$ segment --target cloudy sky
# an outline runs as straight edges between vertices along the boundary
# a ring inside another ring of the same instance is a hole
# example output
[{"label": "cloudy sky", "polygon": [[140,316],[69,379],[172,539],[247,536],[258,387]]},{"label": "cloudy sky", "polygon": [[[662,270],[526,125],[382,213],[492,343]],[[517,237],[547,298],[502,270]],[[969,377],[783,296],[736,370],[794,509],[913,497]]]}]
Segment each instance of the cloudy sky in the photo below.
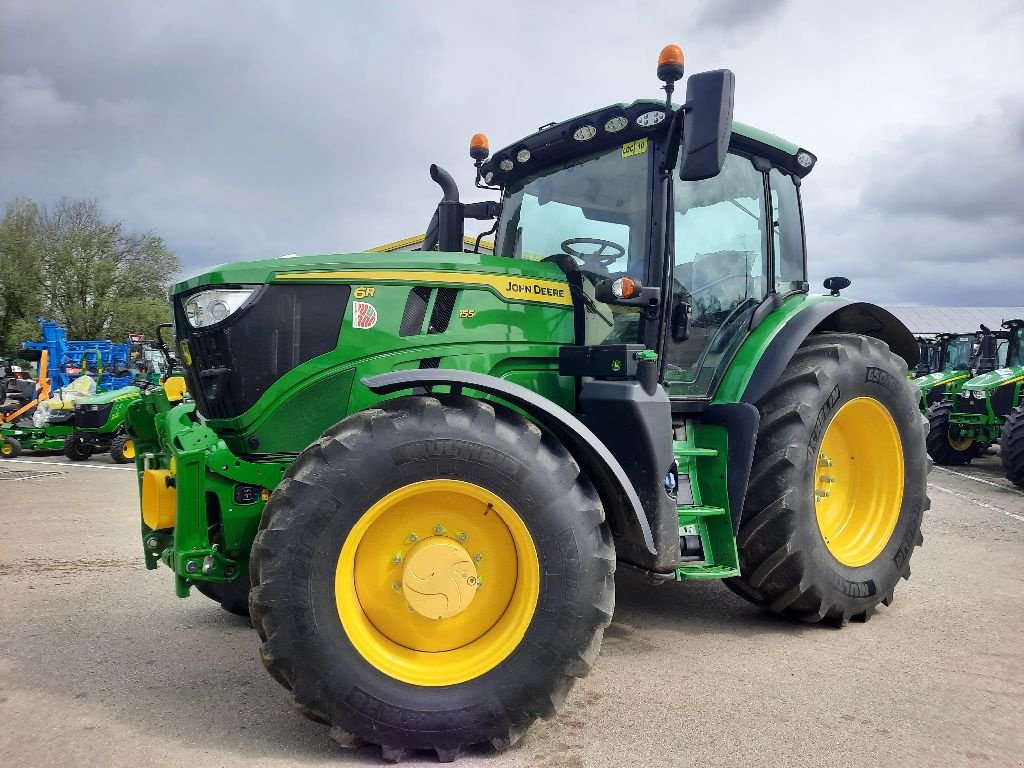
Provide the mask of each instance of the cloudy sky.
[{"label": "cloudy sky", "polygon": [[20,194],[48,203],[62,196],[97,198],[109,215],[163,235],[189,271],[224,261],[282,255],[354,251],[422,232],[439,195],[426,170],[433,161],[451,170],[469,200],[477,199],[467,147],[470,134],[485,131],[496,149],[554,120],[561,120],[606,104],[660,95],[654,72],[659,48],[672,41],[684,47],[689,72],[727,66],[737,75],[736,117],[808,147],[820,160],[803,188],[813,280],[844,273],[855,281],[848,294],[892,305],[1020,305],[1024,300],[1024,6],[1019,0],[824,3],[811,0],[674,0],[670,2],[404,2],[175,0],[171,2],[0,0],[0,203]]}]

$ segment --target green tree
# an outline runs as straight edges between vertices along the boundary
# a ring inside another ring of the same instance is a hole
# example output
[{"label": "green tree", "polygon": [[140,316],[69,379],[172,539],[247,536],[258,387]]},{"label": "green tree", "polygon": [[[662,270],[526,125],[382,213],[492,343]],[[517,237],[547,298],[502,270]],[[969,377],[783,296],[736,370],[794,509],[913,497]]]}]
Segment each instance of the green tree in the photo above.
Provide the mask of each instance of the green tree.
[{"label": "green tree", "polygon": [[62,199],[50,210],[44,210],[39,219],[39,240],[45,261],[46,307],[50,316],[66,328],[70,339],[109,338],[120,343],[130,331],[151,334],[156,323],[171,320],[166,295],[168,285],[180,268],[180,260],[166,248],[162,239],[152,232],[138,233],[127,231],[122,222],[105,219],[97,201]]},{"label": "green tree", "polygon": [[39,338],[37,318],[44,309],[44,261],[39,239],[40,211],[35,203],[25,198],[16,198],[8,203],[0,227],[0,336],[4,340],[0,347],[0,353],[9,353],[17,349],[23,340]]}]

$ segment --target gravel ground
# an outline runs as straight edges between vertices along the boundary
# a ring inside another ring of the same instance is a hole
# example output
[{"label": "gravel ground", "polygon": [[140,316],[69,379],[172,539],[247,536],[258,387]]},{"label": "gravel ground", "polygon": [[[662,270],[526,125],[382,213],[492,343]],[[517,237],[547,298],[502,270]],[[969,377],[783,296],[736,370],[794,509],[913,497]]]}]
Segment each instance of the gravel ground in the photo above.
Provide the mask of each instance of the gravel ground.
[{"label": "gravel ground", "polygon": [[[869,621],[839,630],[784,622],[750,607],[717,582],[649,586],[622,572],[618,578],[616,615],[593,673],[578,684],[559,719],[537,723],[517,746],[501,755],[484,750],[460,758],[459,766],[722,766],[1023,765],[1024,754],[1024,494],[1004,481],[995,455],[954,471],[938,468],[931,475],[933,505],[924,522],[925,544],[913,558],[913,578],[898,589],[896,602]],[[254,630],[201,596],[178,600],[168,571],[147,572],[142,565],[134,475],[103,456],[84,464],[27,454],[0,464],[0,762],[8,766],[246,766],[377,765],[382,761],[376,749],[342,750],[328,738],[326,729],[293,713],[287,693],[258,665]],[[409,762],[435,764],[431,754]]]}]

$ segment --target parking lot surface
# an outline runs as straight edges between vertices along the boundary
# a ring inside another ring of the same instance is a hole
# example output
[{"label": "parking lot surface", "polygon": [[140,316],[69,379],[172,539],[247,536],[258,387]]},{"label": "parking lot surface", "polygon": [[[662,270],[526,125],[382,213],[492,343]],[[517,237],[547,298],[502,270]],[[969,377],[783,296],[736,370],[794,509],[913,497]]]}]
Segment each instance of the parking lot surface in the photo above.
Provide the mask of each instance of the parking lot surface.
[{"label": "parking lot surface", "polygon": [[[870,622],[839,629],[792,624],[758,611],[714,581],[651,586],[620,571],[615,616],[592,674],[576,686],[560,718],[535,725],[518,745],[500,755],[484,749],[459,758],[461,766],[731,766],[1022,765],[1024,758],[1024,493],[1004,480],[996,455],[965,468],[936,468],[930,476],[932,507],[924,522],[925,544],[912,559],[913,577],[898,588],[894,605],[881,609]],[[0,764],[7,766],[301,766],[381,764],[379,749],[343,750],[328,738],[327,730],[292,711],[288,694],[264,672],[256,657],[257,638],[250,626],[200,595],[178,600],[168,570],[146,571],[141,558],[135,475],[103,456],[75,465],[60,457],[27,455],[0,463]],[[433,755],[422,754],[410,763],[437,763]]]}]

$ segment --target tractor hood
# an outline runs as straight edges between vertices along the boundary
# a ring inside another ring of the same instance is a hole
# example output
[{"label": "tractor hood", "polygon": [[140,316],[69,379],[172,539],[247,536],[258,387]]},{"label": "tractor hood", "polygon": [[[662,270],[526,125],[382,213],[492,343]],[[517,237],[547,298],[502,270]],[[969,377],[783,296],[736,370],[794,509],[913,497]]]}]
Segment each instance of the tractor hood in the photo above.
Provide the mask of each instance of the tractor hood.
[{"label": "tractor hood", "polygon": [[241,451],[298,452],[322,432],[322,412],[352,396],[376,403],[377,396],[358,383],[363,376],[411,368],[483,366],[490,373],[512,355],[530,358],[529,366],[557,357],[557,346],[574,342],[573,303],[565,274],[553,263],[478,254],[427,251],[347,254],[274,259],[221,265],[176,284],[172,298],[177,346],[188,388],[202,417],[219,422],[215,427]]},{"label": "tractor hood", "polygon": [[1002,368],[976,376],[964,383],[963,389],[975,391],[990,391],[1006,384],[1024,380],[1024,367],[1015,367],[1011,368]]},{"label": "tractor hood", "polygon": [[91,396],[83,397],[75,401],[76,406],[103,405],[125,398],[137,396],[140,392],[139,388],[135,386],[124,387],[97,394]]},{"label": "tractor hood", "polygon": [[[376,274],[383,270],[413,274],[418,277],[425,272],[441,274],[520,275],[524,277],[542,277],[564,283],[565,279],[561,270],[553,264],[526,260],[514,260],[484,254],[410,251],[412,252],[358,253],[278,258],[254,261],[235,262],[215,266],[185,279],[174,285],[172,292],[178,294],[206,286],[267,284],[277,282],[323,278],[326,273],[341,273],[350,270]],[[431,280],[424,274],[424,282],[450,282],[450,279]],[[488,284],[492,281],[486,278],[483,282]]]}]

